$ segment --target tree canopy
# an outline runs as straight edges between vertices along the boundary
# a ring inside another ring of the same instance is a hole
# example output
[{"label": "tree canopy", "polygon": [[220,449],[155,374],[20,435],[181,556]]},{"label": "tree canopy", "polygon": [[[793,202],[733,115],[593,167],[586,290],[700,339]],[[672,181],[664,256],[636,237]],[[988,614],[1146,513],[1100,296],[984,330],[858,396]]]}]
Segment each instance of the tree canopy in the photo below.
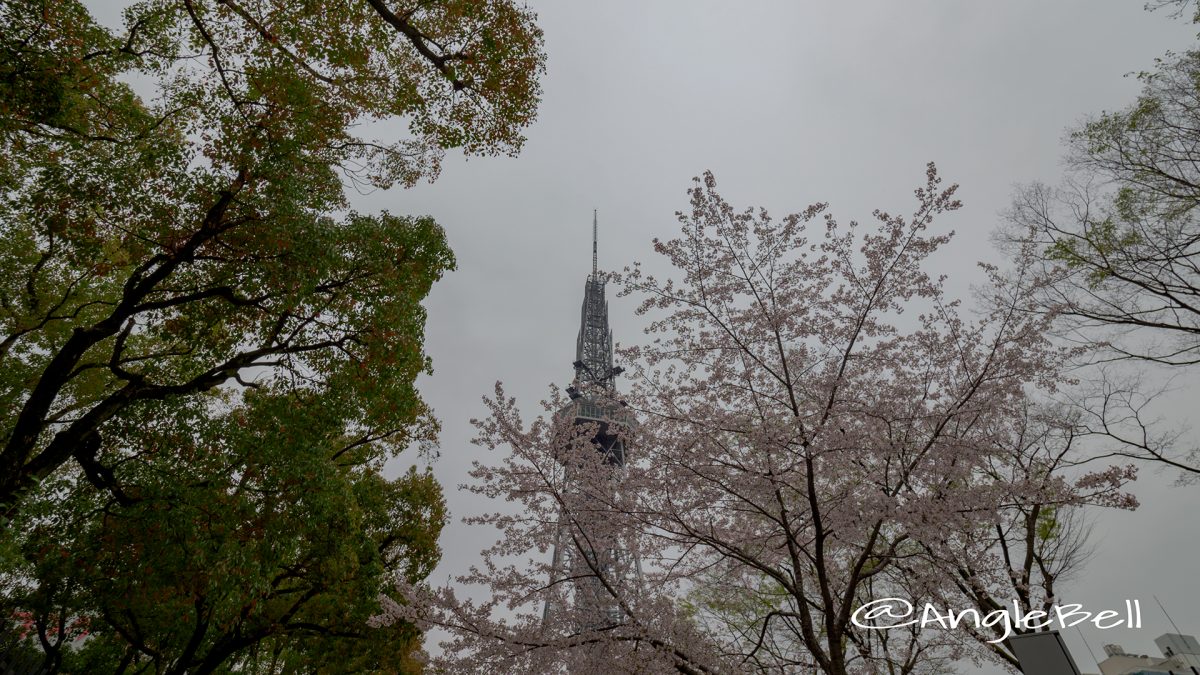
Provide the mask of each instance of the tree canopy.
[{"label": "tree canopy", "polygon": [[[529,13],[506,2],[421,2],[397,12],[381,2],[316,3],[151,1],[129,7],[123,36],[97,25],[79,2],[5,2],[0,129],[4,285],[0,292],[3,361],[0,501],[11,514],[19,493],[75,457],[84,463],[103,425],[135,402],[194,395],[251,372],[286,379],[297,387],[340,387],[360,401],[357,422],[383,428],[407,427],[416,409],[402,404],[415,374],[425,366],[420,353],[421,296],[452,262],[439,229],[430,220],[346,212],[346,184],[384,186],[435,176],[443,149],[458,147],[469,153],[516,152],[537,104],[541,38]],[[365,122],[391,118],[407,121],[409,137],[379,142],[357,134]],[[151,92],[136,94],[129,81],[147,82]]]},{"label": "tree canopy", "polygon": [[[334,399],[277,392],[255,392],[244,403],[218,416],[204,407],[162,403],[143,406],[119,423],[121,435],[137,452],[102,451],[98,461],[115,463],[114,478],[122,487],[121,499],[67,475],[44,482],[16,523],[23,531],[15,573],[35,580],[10,587],[5,603],[23,617],[51,666],[69,672],[211,672],[237,665],[244,673],[321,669],[394,672],[414,670],[421,639],[411,626],[370,627],[381,594],[392,593],[392,580],[422,580],[439,560],[437,538],[446,516],[440,488],[429,473],[414,470],[392,481],[380,475],[378,453],[366,438],[345,435],[344,410]],[[87,639],[78,645],[71,641],[86,632]]]},{"label": "tree canopy", "polygon": [[[1055,316],[1056,332],[1074,342],[1101,348],[1087,352],[1105,367],[1096,373],[1094,390],[1078,398],[1077,434],[1105,438],[1108,447],[1103,455],[1141,459],[1179,471],[1182,483],[1200,478],[1200,448],[1184,444],[1178,431],[1164,431],[1152,420],[1151,405],[1161,392],[1148,391],[1142,376],[1148,367],[1187,368],[1200,364],[1200,104],[1200,51],[1193,49],[1160,57],[1152,70],[1136,74],[1143,88],[1135,101],[1119,110],[1100,112],[1069,131],[1066,174],[1058,185],[1030,184],[1017,189],[1001,237],[1017,258],[1040,268],[1039,310]],[[1190,0],[1159,0],[1147,8],[1170,7],[1175,15],[1193,14]],[[1131,365],[1136,374],[1120,375],[1120,366],[1108,368],[1113,361]]]},{"label": "tree canopy", "polygon": [[[5,621],[24,625],[54,666],[87,669],[206,673],[233,663],[262,672],[361,658],[364,669],[398,670],[418,644],[412,627],[401,627],[392,651],[366,649],[365,626],[390,578],[421,579],[435,564],[444,509],[439,488],[426,472],[385,479],[381,464],[404,448],[433,442],[438,426],[413,384],[431,366],[423,350],[426,293],[455,264],[441,228],[431,218],[352,211],[346,193],[435,179],[445,152],[516,154],[536,111],[545,56],[533,13],[507,0],[281,2],[273,0],[146,0],[128,5],[119,31],[100,25],[77,0],[7,0],[0,5],[0,404],[0,493]],[[82,651],[63,649],[71,631],[90,631]],[[371,129],[389,120],[387,138],[374,138]]]},{"label": "tree canopy", "polygon": [[1200,363],[1200,236],[1196,210],[1200,202],[1200,165],[1195,154],[1198,142],[1200,52],[1189,52],[1160,59],[1155,71],[1140,74],[1144,89],[1136,102],[1122,110],[1102,113],[1070,133],[1069,175],[1059,188],[1035,184],[1019,190],[1010,213],[1010,236],[1029,247],[1027,251],[1050,264],[1051,283],[1046,285],[1046,304],[1061,315],[1076,336],[1087,341],[1105,342],[1115,356],[1172,365]]}]

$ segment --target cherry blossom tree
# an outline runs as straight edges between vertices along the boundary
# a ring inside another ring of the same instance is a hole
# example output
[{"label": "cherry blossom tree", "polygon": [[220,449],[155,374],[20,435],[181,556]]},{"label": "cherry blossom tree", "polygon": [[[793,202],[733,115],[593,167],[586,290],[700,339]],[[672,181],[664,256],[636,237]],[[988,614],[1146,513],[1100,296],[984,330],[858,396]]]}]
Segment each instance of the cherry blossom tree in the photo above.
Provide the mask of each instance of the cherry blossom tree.
[{"label": "cherry blossom tree", "polygon": [[[923,540],[918,565],[930,564],[941,571],[941,583],[926,590],[938,606],[974,610],[980,614],[1017,609],[1023,617],[1039,611],[1050,613],[1054,605],[1075,601],[1063,588],[1082,568],[1092,553],[1087,507],[1136,508],[1136,498],[1120,489],[1136,476],[1132,466],[1111,466],[1099,472],[1081,473],[1073,466],[1090,436],[1084,430],[1079,409],[1059,404],[1028,404],[1021,414],[1002,421],[1006,428],[995,430],[996,452],[987,458],[974,479],[983,485],[1013,483],[1027,486],[1022,498],[1000,503],[994,519],[980,521],[976,527],[947,532],[943,537]],[[1006,636],[1034,632],[1032,628],[997,623],[989,626],[962,625],[964,632],[984,649],[984,656],[1019,673],[1019,663],[1008,642]],[[911,565],[902,561],[896,565],[903,572]]]},{"label": "cherry blossom tree", "polygon": [[[615,411],[631,410],[638,420],[609,425],[629,447],[624,465],[616,466],[596,450],[597,425],[574,423],[568,399],[552,388],[542,417],[528,424],[499,385],[478,428],[480,445],[510,452],[495,465],[476,465],[471,491],[518,506],[472,520],[499,528],[501,539],[461,583],[487,588],[486,602],[457,600],[452,589],[411,589],[407,606],[392,603],[380,622],[399,617],[452,631],[439,665],[450,672],[724,672],[934,673],[975,645],[970,634],[872,631],[860,625],[855,613],[879,593],[902,593],[919,602],[960,592],[948,572],[983,559],[994,547],[981,536],[1029,505],[1056,508],[1116,497],[1128,474],[1119,470],[1068,480],[1041,459],[1028,458],[1026,470],[1005,470],[1019,455],[1020,428],[1035,400],[1059,386],[1064,353],[1045,336],[1049,317],[1022,310],[1027,290],[991,269],[991,281],[1005,290],[975,318],[964,318],[941,278],[928,274],[929,259],[952,235],[930,233],[934,219],[961,206],[931,165],[908,218],[876,210],[874,229],[838,222],[821,203],[776,221],[764,210],[737,211],[718,194],[712,174],[696,180],[679,238],[654,243],[676,273],[662,280],[637,265],[616,276],[625,293],[645,298],[638,311],[649,316],[649,343],[621,350],[634,384],[625,401],[606,400],[604,391],[584,394]],[[582,564],[557,579],[549,552],[564,539]],[[594,621],[596,602],[583,590],[599,588],[610,611],[607,621]],[[597,562],[603,549],[637,568]]]}]

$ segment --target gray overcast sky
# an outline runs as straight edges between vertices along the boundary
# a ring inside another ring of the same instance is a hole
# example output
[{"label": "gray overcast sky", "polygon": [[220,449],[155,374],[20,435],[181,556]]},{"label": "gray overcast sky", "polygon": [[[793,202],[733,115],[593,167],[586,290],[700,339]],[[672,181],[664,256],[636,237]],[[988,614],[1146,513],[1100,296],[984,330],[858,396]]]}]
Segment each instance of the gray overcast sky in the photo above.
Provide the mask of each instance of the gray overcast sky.
[{"label": "gray overcast sky", "polygon": [[[591,209],[600,209],[600,266],[614,268],[651,257],[650,239],[673,236],[691,178],[711,168],[725,197],[736,206],[763,205],[778,216],[824,200],[841,220],[868,220],[873,208],[905,212],[928,160],[936,161],[945,180],[960,183],[964,208],[942,222],[959,236],[936,261],[960,288],[978,280],[974,261],[997,258],[988,241],[1015,183],[1059,178],[1063,130],[1085,115],[1131,103],[1138,84],[1124,73],[1150,68],[1156,56],[1194,44],[1196,26],[1142,10],[1143,0],[824,2],[559,2],[532,2],[549,51],[543,104],[519,158],[448,159],[437,183],[355,197],[356,209],[432,215],[446,228],[460,268],[436,286],[428,300],[427,344],[436,372],[420,388],[443,422],[442,451],[433,468],[445,485],[454,520],[443,535],[444,560],[433,581],[465,571],[492,533],[464,527],[458,517],[498,506],[473,502],[456,490],[471,462],[487,453],[470,445],[469,418],[483,414],[479,400],[499,378],[532,415],[549,382],[569,382],[584,276],[589,272]],[[1103,643],[1120,642],[1133,653],[1154,652],[1153,637],[1170,629],[1151,596],[1162,598],[1183,633],[1200,634],[1200,487],[1171,488],[1171,477],[1144,468],[1135,490],[1143,505],[1136,513],[1097,513],[1096,556],[1065,598],[1093,608],[1122,607],[1124,598],[1141,598],[1146,627],[1139,631],[1083,631],[1098,657]],[[636,341],[639,324],[631,301],[609,298],[616,340]],[[1181,422],[1200,390],[1189,373],[1168,412]],[[1097,670],[1076,631],[1064,635],[1083,670]],[[100,19],[115,25],[118,2],[92,1]]]}]

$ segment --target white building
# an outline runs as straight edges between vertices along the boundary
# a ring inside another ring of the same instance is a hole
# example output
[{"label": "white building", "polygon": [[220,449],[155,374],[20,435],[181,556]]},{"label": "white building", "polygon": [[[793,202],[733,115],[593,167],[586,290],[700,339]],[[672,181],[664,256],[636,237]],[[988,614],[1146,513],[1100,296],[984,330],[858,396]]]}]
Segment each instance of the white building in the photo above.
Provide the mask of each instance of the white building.
[{"label": "white building", "polygon": [[1155,643],[1161,652],[1161,656],[1156,656],[1129,654],[1119,645],[1113,644],[1103,645],[1107,658],[1099,664],[1102,675],[1200,675],[1200,644],[1194,636],[1167,633],[1155,639]]}]

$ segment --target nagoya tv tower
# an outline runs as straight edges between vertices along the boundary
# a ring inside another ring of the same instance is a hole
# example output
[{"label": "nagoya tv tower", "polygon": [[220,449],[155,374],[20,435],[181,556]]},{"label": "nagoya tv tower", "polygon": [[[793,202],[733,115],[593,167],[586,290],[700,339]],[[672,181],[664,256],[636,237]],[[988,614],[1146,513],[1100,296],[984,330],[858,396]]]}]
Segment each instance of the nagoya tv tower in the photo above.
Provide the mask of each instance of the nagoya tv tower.
[{"label": "nagoya tv tower", "polygon": [[640,561],[624,549],[614,534],[605,531],[604,524],[594,519],[603,518],[603,503],[588,509],[589,501],[610,501],[620,481],[627,458],[623,432],[635,426],[636,420],[624,402],[616,400],[615,377],[624,370],[613,365],[613,341],[609,325],[604,276],[598,270],[597,243],[597,215],[593,212],[592,271],[586,280],[574,363],[575,381],[567,390],[571,400],[557,415],[559,421],[596,428],[591,442],[603,459],[598,466],[608,480],[584,480],[580,470],[597,471],[597,463],[590,463],[587,469],[564,460],[564,477],[576,509],[560,509],[552,560],[551,585],[571,584],[569,607],[553,601],[546,603],[543,618],[544,627],[560,624],[571,631],[599,630],[622,623],[623,613],[609,588],[624,588],[629,580],[640,578]]}]

